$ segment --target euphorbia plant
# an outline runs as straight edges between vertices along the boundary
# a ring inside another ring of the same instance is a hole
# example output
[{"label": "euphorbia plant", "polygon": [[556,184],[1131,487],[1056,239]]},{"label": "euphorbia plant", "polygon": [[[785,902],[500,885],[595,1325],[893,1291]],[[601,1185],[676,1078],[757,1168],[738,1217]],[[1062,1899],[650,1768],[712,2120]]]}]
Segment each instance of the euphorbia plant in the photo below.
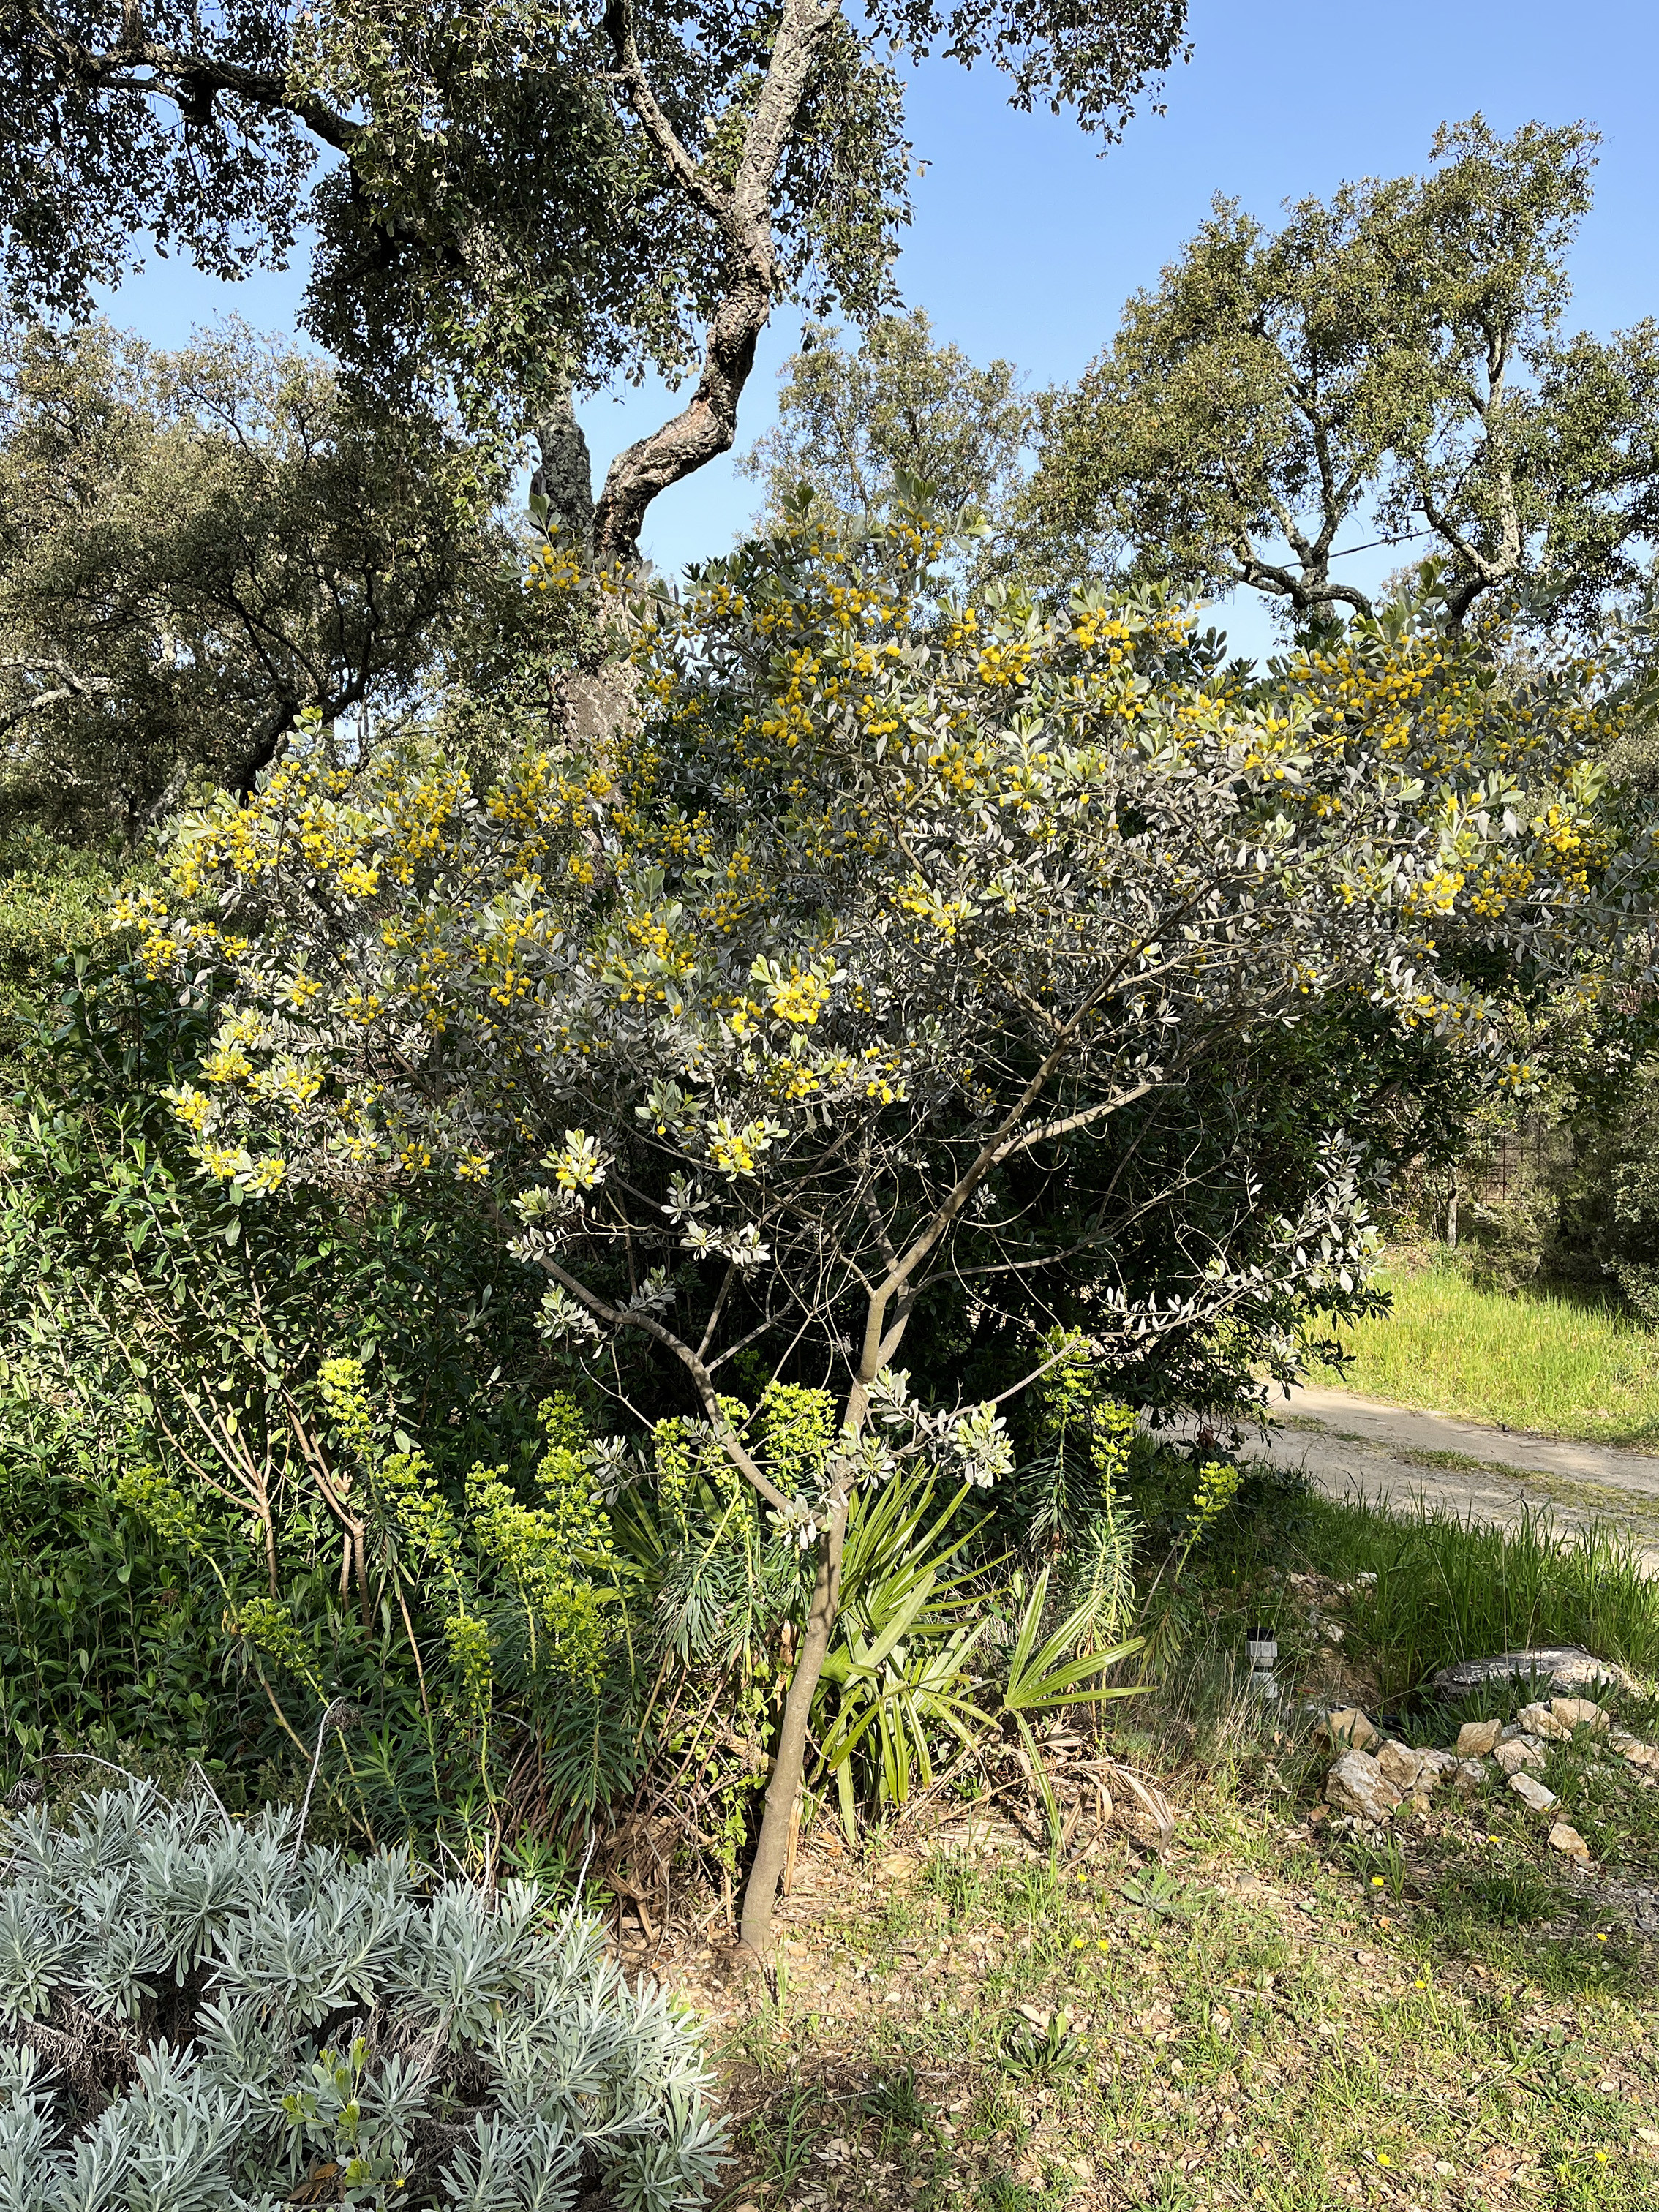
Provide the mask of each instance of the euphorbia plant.
[{"label": "euphorbia plant", "polygon": [[[817,1561],[743,1915],[745,1937],[763,1948],[833,1620],[849,1497],[911,1451],[989,1484],[1010,1462],[997,1405],[960,1406],[949,1372],[911,1380],[898,1368],[908,1331],[930,1304],[1012,1340],[1060,1321],[1108,1362],[1176,1359],[1190,1389],[1248,1401],[1261,1371],[1292,1374],[1308,1316],[1365,1300],[1367,1142],[1331,1120],[1267,1190],[1247,1116],[1193,1128],[1192,1102],[1247,1089],[1281,1042],[1315,1019],[1370,1024],[1374,1107],[1401,1045],[1434,1032],[1501,1085],[1524,1082],[1477,976],[1560,975],[1617,927],[1651,865],[1652,843],[1609,833],[1585,759],[1601,708],[1576,671],[1506,691],[1422,609],[1357,627],[1344,645],[1247,684],[1161,603],[1085,595],[1054,620],[1006,592],[956,607],[940,579],[944,531],[921,512],[851,544],[806,501],[776,536],[694,574],[684,596],[611,595],[639,678],[637,709],[603,743],[522,756],[489,791],[413,746],[352,770],[301,744],[246,809],[223,805],[183,824],[171,860],[183,909],[134,904],[151,963],[222,1000],[216,1048],[175,1099],[207,1171],[257,1191],[289,1176],[349,1185],[434,1174],[459,1177],[547,1283],[544,1317],[621,1395],[630,1343],[677,1373],[689,1412]],[[726,1389],[741,1358],[834,1389],[830,1444],[786,1483]],[[569,561],[550,556],[531,581],[574,589]]]}]

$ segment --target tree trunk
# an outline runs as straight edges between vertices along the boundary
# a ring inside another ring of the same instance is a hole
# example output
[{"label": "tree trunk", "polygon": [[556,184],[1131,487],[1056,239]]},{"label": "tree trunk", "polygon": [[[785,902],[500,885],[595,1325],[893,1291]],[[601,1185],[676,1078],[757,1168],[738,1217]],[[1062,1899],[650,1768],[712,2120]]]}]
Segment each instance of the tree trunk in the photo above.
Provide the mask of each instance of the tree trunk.
[{"label": "tree trunk", "polygon": [[592,462],[585,434],[574,414],[571,393],[568,388],[552,401],[533,430],[541,460],[532,479],[531,493],[546,499],[550,520],[569,535],[585,556],[591,547],[595,506],[592,477]]},{"label": "tree trunk", "polygon": [[640,559],[640,539],[647,507],[659,494],[731,449],[736,440],[738,401],[753,366],[757,341],[774,302],[770,238],[757,245],[751,258],[728,270],[725,295],[710,322],[703,369],[690,404],[672,419],[617,456],[611,465],[592,519],[593,555],[600,568],[632,568]]},{"label": "tree trunk", "polygon": [[791,1822],[803,1784],[808,1731],[813,1698],[828,1652],[836,1614],[848,1500],[843,1498],[822,1539],[811,1605],[785,1705],[772,1777],[768,1788],[760,1835],[744,1897],[740,1938],[763,1960],[769,1956],[772,1940],[774,1908],[787,1856]]}]

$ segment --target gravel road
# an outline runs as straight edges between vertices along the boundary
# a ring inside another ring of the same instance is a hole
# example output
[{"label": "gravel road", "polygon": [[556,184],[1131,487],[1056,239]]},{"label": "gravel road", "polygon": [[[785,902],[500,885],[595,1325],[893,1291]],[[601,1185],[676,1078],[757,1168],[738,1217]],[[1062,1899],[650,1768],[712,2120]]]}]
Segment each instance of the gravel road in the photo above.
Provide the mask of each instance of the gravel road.
[{"label": "gravel road", "polygon": [[1279,1463],[1304,1468],[1322,1491],[1334,1496],[1358,1493],[1399,1506],[1444,1506],[1494,1525],[1512,1525],[1526,1509],[1550,1508],[1564,1528],[1607,1519],[1626,1527],[1652,1571],[1659,1571],[1659,1457],[1495,1428],[1437,1413],[1405,1409],[1343,1391],[1312,1387],[1299,1389],[1277,1406],[1265,1445],[1253,1434],[1244,1446]]}]

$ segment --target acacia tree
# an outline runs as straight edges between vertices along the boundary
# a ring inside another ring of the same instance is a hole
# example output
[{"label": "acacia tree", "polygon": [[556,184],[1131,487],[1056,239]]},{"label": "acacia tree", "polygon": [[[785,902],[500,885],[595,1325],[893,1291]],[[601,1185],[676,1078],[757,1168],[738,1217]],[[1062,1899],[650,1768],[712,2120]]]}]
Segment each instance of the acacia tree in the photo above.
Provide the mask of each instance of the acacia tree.
[{"label": "acacia tree", "polygon": [[236,328],[173,354],[155,352],[97,323],[66,336],[14,330],[0,367],[0,807],[64,834],[134,840],[198,775],[246,794],[301,714],[328,720],[406,706],[435,663],[442,635],[489,602],[515,618],[511,537],[458,501],[454,480],[465,459],[447,425],[421,413],[365,422],[316,358],[282,353]]},{"label": "acacia tree", "polygon": [[357,375],[396,404],[429,375],[457,379],[477,408],[514,434],[544,425],[548,486],[577,527],[588,519],[568,391],[649,365],[675,383],[696,372],[688,404],[611,463],[591,526],[601,561],[631,560],[650,499],[729,447],[757,337],[781,291],[866,319],[887,301],[896,226],[906,218],[908,162],[898,82],[879,48],[990,59],[1011,76],[1016,103],[1071,106],[1084,125],[1115,136],[1137,98],[1181,51],[1186,0],[879,0],[853,21],[838,0],[641,0],[554,9],[538,0],[474,0],[436,11],[413,0],[222,0],[209,9],[173,0],[5,0],[0,6],[0,227],[12,296],[33,311],[79,312],[92,282],[117,280],[143,233],[224,276],[285,255],[301,222],[319,237],[307,320]]},{"label": "acacia tree", "polygon": [[1332,564],[1379,532],[1446,564],[1448,616],[1459,624],[1485,594],[1523,592],[1583,617],[1634,582],[1659,509],[1659,331],[1649,321],[1609,340],[1559,335],[1569,291],[1565,257],[1590,201],[1595,133],[1532,123],[1502,140],[1479,117],[1438,132],[1425,175],[1344,185],[1328,202],[1301,201],[1275,234],[1224,199],[1155,290],[1130,301],[1116,337],[1073,390],[1051,396],[1027,524],[1031,556],[1060,577],[1114,556],[1201,590],[1247,586],[1269,597],[1297,625],[1370,609],[1370,598]]},{"label": "acacia tree", "polygon": [[[294,1176],[349,1185],[435,1173],[460,1178],[547,1283],[543,1315],[628,1404],[627,1346],[648,1346],[678,1377],[692,1416],[817,1562],[743,1916],[745,1937],[764,1948],[815,1689],[834,1624],[848,1499],[915,1449],[988,1482],[1009,1461],[995,1405],[956,1406],[948,1373],[909,1381],[896,1362],[929,1303],[965,1298],[978,1326],[1023,1330],[1035,1371],[1049,1322],[1120,1367],[1169,1344],[1237,1407],[1258,1394],[1261,1366],[1289,1377],[1312,1316],[1364,1302],[1366,1160],[1361,1130],[1325,1126],[1306,1188],[1282,1210],[1247,1152],[1137,1182],[1147,1110],[1229,1068],[1247,1081],[1263,1042],[1349,1006],[1401,1038],[1435,1033],[1499,1087],[1528,1079],[1504,1054],[1493,979],[1570,970],[1588,934],[1614,935],[1652,874],[1653,846],[1599,819],[1586,752],[1603,709],[1583,671],[1555,669],[1519,690],[1443,639],[1432,608],[1358,626],[1342,647],[1250,691],[1216,669],[1177,614],[1092,593],[1052,622],[1000,586],[940,623],[935,526],[900,511],[875,547],[848,545],[809,501],[778,535],[700,571],[689,597],[617,602],[641,674],[641,713],[603,745],[530,753],[488,793],[428,755],[384,757],[354,775],[317,757],[287,760],[246,811],[222,806],[185,823],[171,863],[182,909],[145,895],[129,909],[151,969],[219,1003],[216,1046],[173,1097],[207,1172],[257,1194]],[[786,1486],[725,1386],[744,1353],[836,1392],[836,1439],[806,1480]],[[572,586],[568,559],[550,553],[532,582]],[[1156,1263],[1132,1273],[1125,1255],[1144,1237]]]}]

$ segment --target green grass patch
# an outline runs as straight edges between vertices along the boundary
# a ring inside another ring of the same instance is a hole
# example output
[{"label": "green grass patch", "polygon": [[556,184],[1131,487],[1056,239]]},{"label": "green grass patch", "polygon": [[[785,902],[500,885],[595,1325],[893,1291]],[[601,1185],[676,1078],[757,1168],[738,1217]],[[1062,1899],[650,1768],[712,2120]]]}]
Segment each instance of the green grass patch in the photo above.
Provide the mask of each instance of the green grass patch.
[{"label": "green grass patch", "polygon": [[1548,1290],[1498,1291],[1474,1285],[1451,1262],[1442,1262],[1417,1272],[1397,1271],[1385,1279],[1395,1303],[1390,1316],[1344,1328],[1340,1337],[1353,1362],[1340,1376],[1328,1370],[1315,1378],[1395,1403],[1571,1439],[1639,1448],[1659,1448],[1659,1338],[1609,1304]]},{"label": "green grass patch", "polygon": [[[1437,1668],[1460,1659],[1532,1646],[1575,1643],[1645,1674],[1659,1670],[1659,1589],[1621,1534],[1606,1523],[1592,1524],[1565,1540],[1547,1515],[1528,1516],[1510,1531],[1472,1524],[1444,1511],[1408,1520],[1360,1502],[1310,1499],[1296,1541],[1308,1566],[1355,1586],[1346,1646],[1371,1660],[1383,1695],[1405,1694],[1424,1684]],[[1364,1574],[1376,1575],[1375,1584],[1357,1582]]]},{"label": "green grass patch", "polygon": [[738,2125],[728,2206],[1036,2212],[1141,2206],[1188,2212],[1265,2205],[1276,2212],[1325,2212],[1345,2204],[1422,2207],[1422,2212],[1638,2212],[1655,2203],[1659,2043],[1652,1947],[1567,1888],[1539,1832],[1498,1796],[1474,1820],[1401,1838],[1397,1875],[1379,1892],[1370,1860],[1234,1801],[1195,1811],[1164,1872],[1183,1892],[1183,1911],[1158,1917],[1136,1900],[1146,1878],[1124,1846],[1086,1869],[954,1856],[945,1844],[916,1870],[903,1903],[871,1883],[861,1905],[799,1928],[799,1987],[739,2029],[721,2054]]},{"label": "green grass patch", "polygon": [[[1659,1675],[1659,1588],[1627,1529],[1605,1518],[1565,1531],[1547,1509],[1525,1513],[1507,1530],[1467,1518],[1443,1506],[1413,1514],[1353,1497],[1327,1498],[1286,1469],[1249,1467],[1237,1501],[1200,1555],[1190,1594],[1179,1680],[1188,1708],[1181,1717],[1200,1729],[1225,1712],[1244,1686],[1244,1627],[1254,1619],[1269,1623],[1279,1638],[1282,1676],[1296,1681],[1334,1651],[1390,1701],[1421,1691],[1438,1668],[1461,1660],[1540,1644],[1579,1644],[1642,1675]],[[1344,1595],[1331,1601],[1340,1638],[1323,1641],[1297,1577],[1314,1577]],[[1136,1711],[1119,1724],[1152,1726],[1153,1712]],[[1166,1680],[1160,1703],[1167,1715],[1175,1684]]]}]

